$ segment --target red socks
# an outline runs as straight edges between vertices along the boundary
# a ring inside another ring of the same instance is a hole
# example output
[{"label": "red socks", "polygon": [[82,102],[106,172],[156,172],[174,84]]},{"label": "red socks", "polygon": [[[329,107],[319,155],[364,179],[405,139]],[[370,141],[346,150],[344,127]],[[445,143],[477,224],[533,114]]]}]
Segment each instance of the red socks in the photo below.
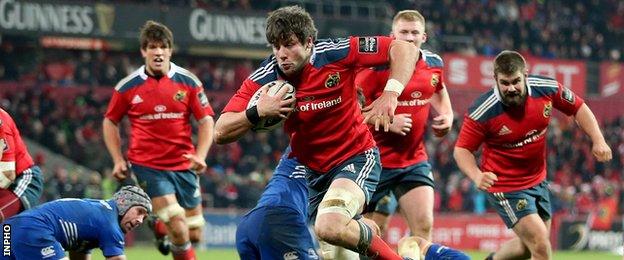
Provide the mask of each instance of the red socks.
[{"label": "red socks", "polygon": [[368,249],[368,255],[371,256],[377,256],[372,259],[389,260],[402,260],[403,258],[401,257],[395,252],[382,240],[380,236],[375,235],[371,240],[371,243]]}]

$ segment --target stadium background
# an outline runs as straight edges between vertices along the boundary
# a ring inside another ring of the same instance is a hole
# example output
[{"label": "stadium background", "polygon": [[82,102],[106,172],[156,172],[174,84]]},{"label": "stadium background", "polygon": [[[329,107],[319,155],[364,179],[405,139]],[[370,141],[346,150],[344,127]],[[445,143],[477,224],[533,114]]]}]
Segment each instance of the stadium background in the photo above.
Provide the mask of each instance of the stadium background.
[{"label": "stadium background", "polygon": [[[554,217],[552,237],[553,246],[560,250],[582,250],[621,251],[624,201],[622,160],[624,153],[624,67],[623,63],[624,2],[612,0],[558,1],[518,0],[514,1],[410,0],[375,1],[283,0],[260,1],[246,0],[179,0],[53,1],[36,1],[0,0],[0,106],[12,114],[38,164],[44,168],[46,180],[42,202],[67,197],[108,198],[117,186],[110,174],[112,164],[102,140],[101,121],[113,87],[117,81],[143,64],[138,48],[138,28],[149,18],[165,23],[174,33],[176,48],[172,61],[191,70],[201,79],[215,111],[219,112],[242,81],[270,51],[264,39],[264,21],[267,11],[292,3],[302,5],[314,16],[320,37],[355,35],[386,35],[389,31],[391,18],[397,10],[413,8],[422,12],[427,19],[428,42],[424,47],[440,54],[444,58],[446,82],[455,111],[456,121],[450,136],[438,140],[428,133],[427,142],[436,181],[434,240],[457,247],[485,252],[494,249],[511,234],[488,206],[485,197],[458,170],[452,159],[452,149],[463,114],[476,96],[494,84],[491,74],[492,56],[504,49],[516,49],[527,57],[531,73],[554,77],[585,99],[598,118],[606,138],[614,153],[613,160],[608,164],[596,163],[591,154],[589,141],[574,122],[558,114],[550,127],[548,139],[548,173],[552,188]],[[256,203],[288,139],[280,129],[272,132],[247,135],[237,143],[212,146],[208,160],[209,170],[200,178],[206,219],[204,248],[232,250],[237,218]],[[401,219],[394,218],[387,235],[389,243],[394,243],[406,231]],[[148,243],[151,239],[144,228],[130,236],[130,244]]]}]

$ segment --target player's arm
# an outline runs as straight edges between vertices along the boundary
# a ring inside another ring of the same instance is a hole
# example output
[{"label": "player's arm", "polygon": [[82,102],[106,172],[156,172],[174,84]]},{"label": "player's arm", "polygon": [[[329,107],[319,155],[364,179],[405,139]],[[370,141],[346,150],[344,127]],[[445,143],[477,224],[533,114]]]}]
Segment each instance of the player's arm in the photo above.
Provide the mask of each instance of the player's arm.
[{"label": "player's arm", "polygon": [[598,161],[603,162],[611,160],[612,156],[612,153],[610,148],[606,142],[603,135],[600,130],[598,123],[593,113],[585,103],[579,109],[575,115],[575,118],[578,124],[581,128],[592,141],[592,152]]},{"label": "player's arm", "polygon": [[402,92],[412,75],[419,53],[413,45],[407,42],[398,40],[393,40],[389,49],[390,71],[390,75],[381,95],[368,106],[362,110],[368,112],[364,121],[367,122],[372,119],[375,126],[375,130],[379,130],[380,125],[384,126],[384,131],[388,132],[391,123],[398,103],[397,98]]},{"label": "player's arm", "polygon": [[491,172],[482,172],[478,166],[473,151],[476,151],[485,139],[485,129],[481,124],[471,119],[465,115],[462,127],[461,128],[454,149],[453,155],[459,169],[474,182],[477,187],[482,190],[486,190],[492,186],[497,179],[497,176]]},{"label": "player's arm", "polygon": [[452,126],[454,116],[450,99],[449,95],[445,87],[443,87],[438,91],[434,93],[431,100],[431,104],[438,114],[437,116],[433,118],[433,122],[432,126],[434,133],[437,137],[442,137],[448,133]]},{"label": "player's arm", "polygon": [[282,88],[273,96],[268,95],[267,92],[270,86],[266,85],[260,89],[261,93],[257,101],[257,105],[240,112],[234,112],[234,111],[222,113],[216,123],[215,130],[215,139],[218,144],[224,144],[236,141],[251,129],[261,118],[268,117],[279,117],[286,118],[286,115],[293,110],[292,105],[295,101],[295,97],[285,100],[282,98],[287,94],[288,88]]},{"label": "player's arm", "polygon": [[15,149],[14,151],[15,145],[13,139],[11,135],[11,127],[4,125],[4,122],[0,121],[0,148],[2,148],[0,151],[0,188],[6,188],[12,184],[15,180],[16,176]]},{"label": "player's arm", "polygon": [[203,172],[207,166],[205,162],[206,157],[209,150],[213,141],[214,133],[214,120],[212,116],[205,116],[204,118],[198,121],[198,138],[195,155],[185,153],[184,158],[191,160],[191,164],[190,169],[198,173]]},{"label": "player's arm", "polygon": [[110,155],[114,162],[113,173],[112,171],[113,176],[119,180],[123,180],[127,177],[128,169],[127,163],[124,158],[121,149],[121,141],[120,132],[118,124],[125,115],[128,109],[128,103],[116,89],[113,94],[109,103],[108,108],[103,121],[103,135],[105,144]]}]

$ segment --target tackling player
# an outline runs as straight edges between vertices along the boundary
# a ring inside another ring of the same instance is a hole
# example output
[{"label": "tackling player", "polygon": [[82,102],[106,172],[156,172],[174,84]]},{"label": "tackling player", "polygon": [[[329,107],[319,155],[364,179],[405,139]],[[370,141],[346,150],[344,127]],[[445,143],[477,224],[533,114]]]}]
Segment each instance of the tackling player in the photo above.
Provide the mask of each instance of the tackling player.
[{"label": "tackling player", "polygon": [[280,259],[290,257],[300,259],[318,259],[314,245],[314,242],[307,225],[308,213],[308,190],[305,178],[307,169],[294,158],[287,158],[291,148],[287,148],[284,153],[257,205],[243,217],[237,227],[236,238],[237,250],[241,259],[245,260],[264,259]]},{"label": "tackling player", "polygon": [[0,109],[0,188],[0,222],[10,217],[39,204],[39,199],[43,190],[43,179],[40,168],[34,163],[20,135],[20,133],[15,123],[9,114],[5,110]]},{"label": "tackling player", "polygon": [[[387,225],[388,216],[393,213],[394,208],[386,209],[388,205],[397,205],[389,200],[398,199],[400,209],[408,224],[412,235],[431,240],[431,230],[433,223],[434,182],[424,143],[426,124],[431,104],[439,115],[435,117],[432,127],[437,137],[444,136],[452,126],[453,114],[450,100],[444,83],[442,58],[434,53],[421,49],[420,58],[417,62],[410,80],[399,98],[395,117],[389,132],[371,131],[379,148],[383,167],[378,186],[367,208],[367,217],[376,221],[383,234]],[[425,30],[425,19],[417,10],[404,10],[397,13],[393,20],[391,37],[412,43],[418,48],[428,39]],[[365,69],[359,72],[356,78],[356,86],[361,87],[366,101],[375,100],[381,93],[379,86],[384,84],[389,75],[388,66],[383,66]]]},{"label": "tackling player", "polygon": [[[454,151],[454,157],[461,171],[473,180],[476,186],[488,193],[488,199],[508,227],[513,229],[517,237],[503,244],[499,250],[488,257],[490,259],[514,259],[518,258],[545,259],[552,259],[550,239],[551,215],[551,204],[548,183],[546,179],[546,133],[554,107],[569,116],[574,116],[578,124],[592,141],[592,152],[598,161],[605,162],[612,158],[611,150],[605,141],[594,115],[582,99],[553,79],[539,76],[529,76],[525,59],[516,51],[503,51],[494,59],[494,77],[497,85],[476,100],[465,116]],[[477,164],[474,154],[479,148],[484,143],[480,167]]]},{"label": "tackling player", "polygon": [[[213,111],[204,92],[201,82],[190,72],[170,62],[173,50],[173,36],[167,26],[149,20],[143,27],[140,34],[141,52],[146,64],[119,82],[110,101],[103,123],[104,139],[109,152],[114,161],[113,175],[120,180],[127,178],[129,166],[122,154],[118,123],[127,114],[131,125],[131,135],[128,153],[128,159],[132,171],[136,176],[140,185],[152,199],[155,214],[165,223],[172,243],[171,249],[174,259],[195,259],[195,253],[191,243],[199,242],[202,235],[202,228],[205,222],[202,211],[198,175],[206,169],[205,158],[212,142],[213,128]],[[196,148],[192,144],[190,119],[191,113],[198,124],[198,137]],[[156,225],[157,238],[166,234],[163,227]]]},{"label": "tackling player", "polygon": [[[93,248],[100,248],[107,260],[121,260],[126,259],[124,255],[124,234],[141,225],[151,211],[151,202],[146,193],[137,186],[124,186],[109,200],[77,199],[61,199],[46,203],[9,219],[1,224],[10,226],[10,254],[7,259],[70,259],[74,260],[89,259]],[[69,257],[65,256],[65,251],[69,251]]]},{"label": "tackling player", "polygon": [[[310,214],[314,219],[315,234],[323,241],[350,249],[365,255],[377,255],[381,259],[401,259],[364,221],[352,219],[360,213],[374,191],[381,170],[379,153],[359,111],[354,83],[356,67],[383,65],[389,62],[392,72],[382,95],[369,106],[370,112],[367,119],[373,119],[377,130],[380,125],[387,131],[396,107],[397,99],[411,75],[417,56],[417,49],[406,42],[393,40],[388,37],[353,37],[341,39],[316,40],[317,31],[309,14],[296,5],[278,9],[270,13],[267,19],[266,36],[273,49],[273,55],[266,59],[257,70],[248,77],[226,106],[216,125],[215,135],[218,143],[231,142],[241,137],[262,117],[277,117],[294,109],[290,106],[295,102],[296,111],[289,116],[285,123],[285,130],[290,134],[292,151],[288,157],[295,157],[307,170],[307,179],[310,190]],[[265,86],[256,106],[245,109],[250,98],[261,86],[278,79],[283,79],[291,83],[296,89],[296,99],[282,100],[286,89],[275,96],[267,96]]]}]

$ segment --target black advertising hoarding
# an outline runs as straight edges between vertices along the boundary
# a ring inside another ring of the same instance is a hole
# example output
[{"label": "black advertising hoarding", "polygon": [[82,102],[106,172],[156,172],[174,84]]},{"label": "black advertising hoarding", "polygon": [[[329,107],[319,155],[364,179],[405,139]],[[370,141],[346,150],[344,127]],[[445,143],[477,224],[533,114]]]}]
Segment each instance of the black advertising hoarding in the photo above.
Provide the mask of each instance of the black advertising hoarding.
[{"label": "black advertising hoarding", "polygon": [[558,234],[558,241],[559,249],[570,250],[593,250],[610,251],[617,247],[622,245],[623,239],[622,226],[622,222],[618,220],[613,222],[610,230],[600,230],[592,229],[586,220],[572,220],[566,219],[561,222]]},{"label": "black advertising hoarding", "polygon": [[158,19],[161,14],[158,9],[139,5],[116,5],[101,3],[89,3],[67,2],[0,0],[0,32],[36,35],[46,35],[79,37],[123,39],[136,39],[139,27],[148,19]]},{"label": "black advertising hoarding", "polygon": [[[166,24],[174,33],[175,42],[183,49],[190,46],[201,47],[219,47],[268,50],[264,33],[266,21],[266,12],[220,12],[202,9],[125,4],[89,3],[62,1],[36,1],[0,0],[0,34],[24,34],[38,37],[43,36],[102,39],[128,42],[136,44],[139,29],[149,18]],[[351,35],[373,35],[388,34],[389,28],[385,22],[368,20],[325,18],[315,18],[320,37],[343,37]]]}]

